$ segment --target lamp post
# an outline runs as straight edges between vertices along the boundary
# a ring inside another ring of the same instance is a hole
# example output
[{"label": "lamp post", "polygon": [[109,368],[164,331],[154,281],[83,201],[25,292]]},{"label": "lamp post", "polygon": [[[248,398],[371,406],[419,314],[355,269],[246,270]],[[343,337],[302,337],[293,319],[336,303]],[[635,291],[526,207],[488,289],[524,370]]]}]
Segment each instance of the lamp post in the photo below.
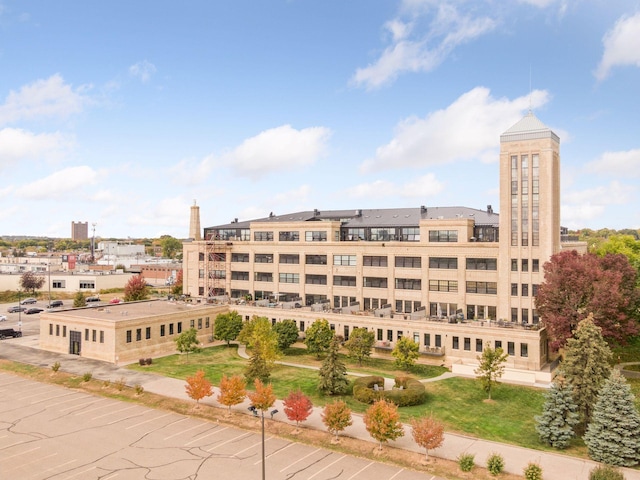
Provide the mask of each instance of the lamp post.
[{"label": "lamp post", "polygon": [[[266,480],[265,450],[265,426],[264,421],[265,419],[264,414],[265,410],[260,410],[261,424],[261,446],[262,480]],[[258,409],[253,404],[247,409],[252,412],[255,417],[259,416],[258,415]],[[271,418],[273,419],[273,416],[278,413],[278,409],[273,409],[270,413]]]}]

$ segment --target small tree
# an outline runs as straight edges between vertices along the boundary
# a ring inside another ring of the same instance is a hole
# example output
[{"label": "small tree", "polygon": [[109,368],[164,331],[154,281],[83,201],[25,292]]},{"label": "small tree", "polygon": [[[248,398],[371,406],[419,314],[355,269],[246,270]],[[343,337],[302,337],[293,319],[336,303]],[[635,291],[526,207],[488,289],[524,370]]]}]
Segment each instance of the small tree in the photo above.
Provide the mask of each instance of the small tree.
[{"label": "small tree", "polygon": [[40,289],[44,284],[45,280],[43,276],[37,276],[34,272],[28,271],[22,274],[19,282],[21,287],[27,291],[31,291],[35,295],[36,290]]},{"label": "small tree", "polygon": [[371,351],[375,342],[375,336],[374,332],[370,332],[365,328],[355,328],[352,332],[348,340],[345,344],[345,348],[349,351],[349,355],[357,360],[360,366],[363,360],[371,355]]},{"label": "small tree", "polygon": [[174,237],[168,235],[164,235],[160,238],[160,242],[162,249],[162,254],[164,258],[168,258],[173,259],[178,252],[182,253],[182,242]]},{"label": "small tree", "polygon": [[319,371],[319,382],[318,389],[327,395],[343,394],[348,390],[349,382],[346,371],[346,367],[339,357],[338,353],[342,339],[340,336],[334,336],[330,344],[327,356],[323,361]]},{"label": "small tree", "polygon": [[273,330],[276,332],[278,341],[278,347],[281,352],[283,352],[297,341],[299,334],[298,328],[295,321],[290,319],[285,319],[285,320],[278,322],[273,326]]},{"label": "small tree", "polygon": [[599,465],[590,471],[589,476],[589,480],[625,480],[624,474],[617,468],[607,465]]},{"label": "small tree", "polygon": [[307,347],[307,349],[310,354],[314,354],[318,357],[329,349],[334,333],[330,328],[328,321],[325,319],[318,319],[305,331],[305,338],[304,342]]},{"label": "small tree", "polygon": [[394,440],[404,435],[404,431],[403,426],[400,420],[397,406],[393,402],[388,402],[384,399],[380,399],[373,403],[366,411],[363,418],[365,426],[371,437],[379,442],[379,450],[382,450],[382,443],[390,440]]},{"label": "small tree", "polygon": [[296,422],[296,427],[299,426],[299,422],[305,421],[310,415],[313,409],[313,404],[309,397],[307,396],[299,390],[291,392],[283,402],[284,407],[284,411],[288,419]]},{"label": "small tree", "polygon": [[188,359],[188,354],[197,352],[199,349],[198,345],[199,343],[197,336],[197,331],[194,327],[184,331],[179,335],[175,338],[176,346],[177,350],[181,353],[186,353]]},{"label": "small tree", "polygon": [[593,459],[610,465],[630,467],[640,464],[640,415],[635,406],[635,398],[626,380],[618,371],[614,371],[611,377],[603,384],[593,411],[592,421],[588,426],[584,439],[589,451],[589,456]]},{"label": "small tree", "polygon": [[148,290],[144,276],[140,275],[135,276],[131,277],[125,286],[124,293],[124,298],[125,302],[143,300],[148,298]]},{"label": "small tree", "polygon": [[181,269],[177,272],[175,281],[171,289],[171,293],[175,295],[181,295],[183,292],[183,270]]},{"label": "small tree", "polygon": [[430,449],[434,449],[440,447],[444,441],[444,425],[439,421],[433,418],[433,416],[428,417],[414,418],[411,423],[412,427],[412,435],[414,440],[417,444],[425,449],[425,459],[427,462],[429,458],[428,453]]},{"label": "small tree", "polygon": [[500,347],[494,349],[490,347],[490,343],[487,342],[481,356],[477,356],[477,360],[479,361],[479,366],[474,371],[482,383],[483,389],[487,392],[489,400],[491,397],[491,393],[492,387],[502,375],[504,371],[504,364],[508,358],[508,354],[504,353],[503,349]]},{"label": "small tree", "polygon": [[505,464],[504,459],[499,453],[492,453],[487,460],[487,468],[490,473],[495,476],[499,475],[504,469]]},{"label": "small tree", "polygon": [[591,315],[579,323],[573,337],[567,340],[564,359],[560,365],[560,369],[562,374],[573,389],[573,398],[578,408],[580,419],[579,430],[584,432],[591,419],[591,414],[593,407],[596,403],[601,386],[610,375],[611,371],[610,363],[612,354],[602,335],[600,327],[596,326]]},{"label": "small tree", "polygon": [[392,353],[395,358],[395,364],[398,368],[409,371],[419,357],[419,345],[410,338],[408,337],[400,337],[397,341]]},{"label": "small tree", "polygon": [[536,463],[531,462],[524,468],[523,472],[525,480],[543,480],[542,472],[542,468]]},{"label": "small tree", "polygon": [[213,388],[211,382],[205,378],[205,372],[202,370],[198,370],[194,376],[187,376],[185,389],[188,396],[193,399],[198,403],[202,398],[214,395],[213,394]]},{"label": "small tree", "polygon": [[253,406],[257,409],[263,412],[267,410],[275,403],[276,397],[273,392],[273,386],[270,384],[265,385],[259,379],[255,379],[254,383],[255,391],[247,394]]},{"label": "small tree", "polygon": [[338,441],[339,433],[343,431],[353,423],[351,410],[343,400],[337,400],[330,404],[326,404],[321,415],[322,420],[329,432],[335,435],[334,442]]},{"label": "small tree", "polygon": [[75,308],[84,307],[86,306],[86,299],[83,293],[84,292],[79,291],[74,295],[73,305]]},{"label": "small tree", "polygon": [[246,395],[246,383],[243,377],[239,375],[235,375],[231,377],[223,375],[220,382],[218,396],[216,397],[217,401],[223,405],[227,406],[230,414],[232,406],[242,403]]},{"label": "small tree", "polygon": [[551,385],[551,387],[545,395],[546,400],[543,409],[542,415],[535,417],[537,433],[542,441],[556,448],[566,448],[571,440],[574,436],[574,429],[579,421],[579,416],[577,412],[577,406],[573,400],[572,389],[570,385],[560,376],[557,381]]},{"label": "small tree", "polygon": [[242,318],[237,311],[230,311],[232,312],[218,314],[215,319],[214,326],[214,338],[217,340],[221,340],[226,341],[228,347],[230,345],[230,341],[236,340],[243,326]]}]

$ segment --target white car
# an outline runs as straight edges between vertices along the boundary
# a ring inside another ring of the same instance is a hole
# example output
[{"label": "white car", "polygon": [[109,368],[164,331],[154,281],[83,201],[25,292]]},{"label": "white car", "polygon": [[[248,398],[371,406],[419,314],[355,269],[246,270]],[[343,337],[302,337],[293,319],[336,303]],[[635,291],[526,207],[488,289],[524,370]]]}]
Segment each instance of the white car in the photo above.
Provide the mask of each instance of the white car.
[{"label": "white car", "polygon": [[6,321],[7,319],[8,318],[4,315],[0,315],[0,322]]}]

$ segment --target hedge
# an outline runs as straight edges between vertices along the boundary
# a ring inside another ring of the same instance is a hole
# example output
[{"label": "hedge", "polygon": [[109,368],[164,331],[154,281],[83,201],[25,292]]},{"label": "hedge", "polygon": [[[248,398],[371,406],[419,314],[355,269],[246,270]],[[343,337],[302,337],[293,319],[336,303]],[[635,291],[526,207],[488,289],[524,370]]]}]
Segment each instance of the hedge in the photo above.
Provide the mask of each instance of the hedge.
[{"label": "hedge", "polygon": [[399,377],[395,378],[395,386],[398,387],[391,390],[374,390],[374,384],[384,387],[384,378],[380,376],[365,376],[355,380],[353,388],[353,394],[355,399],[364,403],[370,404],[379,399],[383,398],[394,403],[399,407],[415,405],[421,404],[425,402],[427,396],[425,386],[416,379],[408,377]]}]

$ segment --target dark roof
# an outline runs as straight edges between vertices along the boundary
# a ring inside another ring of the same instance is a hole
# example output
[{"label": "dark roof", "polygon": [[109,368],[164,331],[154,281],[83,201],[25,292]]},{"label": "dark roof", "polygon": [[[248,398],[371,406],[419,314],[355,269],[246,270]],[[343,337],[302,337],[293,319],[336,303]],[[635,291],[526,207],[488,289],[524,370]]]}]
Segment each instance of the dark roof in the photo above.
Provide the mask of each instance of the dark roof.
[{"label": "dark roof", "polygon": [[327,221],[331,220],[342,221],[343,226],[355,228],[362,227],[391,227],[395,226],[406,227],[418,226],[421,220],[434,219],[449,219],[470,218],[474,220],[476,225],[488,225],[499,226],[499,215],[493,212],[465,207],[418,207],[416,208],[363,209],[345,210],[332,210],[322,211],[316,210],[291,213],[280,215],[271,214],[267,217],[239,222],[235,221],[231,223],[209,227],[206,229],[248,229],[251,223],[307,222],[316,221]]}]

